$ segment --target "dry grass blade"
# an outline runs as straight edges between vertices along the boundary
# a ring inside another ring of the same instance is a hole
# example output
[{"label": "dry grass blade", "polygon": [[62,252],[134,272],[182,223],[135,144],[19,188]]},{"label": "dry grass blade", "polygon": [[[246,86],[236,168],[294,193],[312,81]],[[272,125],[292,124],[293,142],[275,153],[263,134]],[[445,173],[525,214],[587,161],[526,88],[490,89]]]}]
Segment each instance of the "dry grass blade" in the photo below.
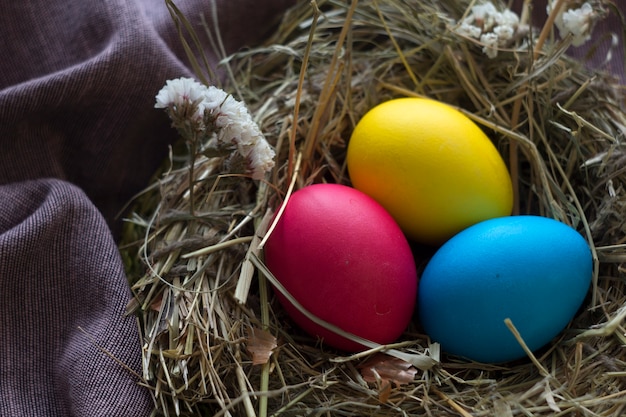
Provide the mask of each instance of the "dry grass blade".
[{"label": "dry grass blade", "polygon": [[[138,315],[144,342],[143,379],[153,390],[159,412],[166,415],[227,416],[279,415],[442,416],[539,416],[574,415],[617,416],[626,412],[626,327],[626,169],[624,89],[606,74],[591,74],[566,54],[570,39],[552,43],[549,25],[531,37],[522,31],[493,58],[486,57],[481,43],[458,32],[458,23],[475,2],[468,0],[444,0],[437,2],[320,0],[312,4],[301,2],[290,10],[268,43],[224,59],[233,78],[231,90],[239,92],[277,152],[277,164],[267,184],[230,174],[222,158],[198,157],[192,167],[176,164],[159,176],[157,185],[140,196],[126,231],[123,245],[135,298],[128,308]],[[427,96],[456,106],[483,127],[508,161],[515,178],[519,211],[556,218],[578,229],[590,243],[595,255],[594,283],[589,299],[567,329],[548,346],[515,363],[488,365],[442,355],[414,323],[395,346],[376,347],[349,357],[327,349],[294,327],[272,298],[268,282],[280,289],[262,263],[263,237],[272,232],[271,217],[293,190],[314,182],[349,183],[344,164],[346,145],[356,121],[374,104],[402,95]],[[413,380],[384,386],[364,380],[359,367],[382,350],[417,367]],[[266,363],[258,367],[245,347],[249,329],[264,329],[278,341]],[[190,212],[190,194],[194,194],[194,210]],[[187,30],[183,20],[178,20],[181,31]]]}]

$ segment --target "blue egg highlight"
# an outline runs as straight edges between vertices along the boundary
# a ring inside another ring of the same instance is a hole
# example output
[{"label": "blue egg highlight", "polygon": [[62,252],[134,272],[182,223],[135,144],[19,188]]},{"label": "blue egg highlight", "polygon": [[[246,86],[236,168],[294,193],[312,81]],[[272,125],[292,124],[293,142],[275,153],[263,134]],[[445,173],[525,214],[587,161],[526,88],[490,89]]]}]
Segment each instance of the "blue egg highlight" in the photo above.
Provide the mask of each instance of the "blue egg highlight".
[{"label": "blue egg highlight", "polygon": [[566,327],[583,303],[590,286],[593,272],[593,261],[588,243],[576,230],[565,224],[546,217],[524,215],[490,219],[474,225],[460,232],[440,247],[428,263],[420,279],[418,297],[419,316],[425,331],[433,341],[438,342],[444,352],[479,362],[498,363],[519,359],[527,355],[504,322],[509,317],[529,348],[534,351],[546,345]]}]

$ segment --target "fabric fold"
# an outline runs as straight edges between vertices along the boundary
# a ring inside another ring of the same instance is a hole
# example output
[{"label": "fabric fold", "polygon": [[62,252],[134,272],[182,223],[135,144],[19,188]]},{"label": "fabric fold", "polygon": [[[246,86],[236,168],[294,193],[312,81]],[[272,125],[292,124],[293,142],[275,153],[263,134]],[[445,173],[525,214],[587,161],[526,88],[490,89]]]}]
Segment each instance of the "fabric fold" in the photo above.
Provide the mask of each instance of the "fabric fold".
[{"label": "fabric fold", "polygon": [[147,416],[152,406],[149,391],[139,385],[140,343],[135,318],[124,316],[125,306],[131,296],[117,248],[101,215],[81,190],[71,184],[55,179],[44,179],[0,186],[0,199],[3,203],[3,214],[0,218],[0,276],[3,280],[0,295],[1,338],[0,349],[0,416]]}]

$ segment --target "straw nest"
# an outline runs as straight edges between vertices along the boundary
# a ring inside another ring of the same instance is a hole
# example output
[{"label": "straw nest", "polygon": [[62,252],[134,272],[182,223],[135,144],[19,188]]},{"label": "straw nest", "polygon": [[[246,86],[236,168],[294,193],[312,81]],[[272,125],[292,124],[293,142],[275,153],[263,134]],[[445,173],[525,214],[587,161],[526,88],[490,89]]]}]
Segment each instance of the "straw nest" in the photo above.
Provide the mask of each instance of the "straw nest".
[{"label": "straw nest", "polygon": [[[565,53],[572,39],[557,40],[550,30],[524,30],[523,24],[494,58],[487,58],[480,42],[455,31],[459,21],[470,14],[472,3],[465,0],[445,0],[433,2],[322,0],[292,8],[272,38],[261,47],[234,55],[222,63],[231,75],[225,89],[244,101],[276,151],[276,166],[264,182],[229,172],[222,156],[197,156],[191,172],[183,149],[175,152],[155,182],[136,202],[127,222],[122,251],[127,260],[134,297],[128,312],[137,314],[143,340],[143,378],[154,394],[157,414],[173,415],[406,416],[516,416],[575,415],[616,416],[626,412],[626,330],[621,326],[626,313],[625,261],[626,155],[623,142],[626,125],[620,86],[606,75],[589,73]],[[546,348],[529,354],[526,360],[497,365],[468,362],[440,353],[415,322],[397,344],[351,356],[324,347],[298,330],[273,300],[270,276],[263,265],[260,243],[268,229],[272,215],[291,190],[316,182],[349,183],[344,164],[345,147],[356,121],[374,104],[396,96],[428,96],[458,107],[486,130],[509,164],[518,199],[518,211],[556,218],[577,228],[591,245],[595,262],[593,282],[588,299],[569,327]],[[194,210],[189,209],[191,192],[195,202]],[[194,177],[190,194],[190,171]]]}]

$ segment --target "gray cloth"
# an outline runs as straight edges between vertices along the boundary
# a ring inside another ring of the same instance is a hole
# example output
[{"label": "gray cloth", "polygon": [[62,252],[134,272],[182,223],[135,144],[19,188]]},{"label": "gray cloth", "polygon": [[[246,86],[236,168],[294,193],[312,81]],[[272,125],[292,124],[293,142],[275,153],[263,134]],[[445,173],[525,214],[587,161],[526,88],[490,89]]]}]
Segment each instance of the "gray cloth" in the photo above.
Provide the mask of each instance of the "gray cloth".
[{"label": "gray cloth", "polygon": [[0,214],[0,275],[2,283],[0,314],[2,337],[0,347],[0,416],[145,416],[151,404],[147,391],[140,388],[132,374],[103,352],[108,351],[118,360],[137,370],[140,364],[138,334],[132,318],[123,319],[125,305],[130,296],[115,244],[102,217],[81,190],[69,183],[57,180],[35,180],[6,185],[0,188],[2,210]]},{"label": "gray cloth", "polygon": [[[124,309],[131,296],[114,237],[119,225],[113,218],[129,198],[148,184],[149,178],[167,155],[168,145],[176,136],[163,112],[153,109],[155,96],[167,79],[192,75],[164,0],[110,0],[106,1],[56,0],[5,1],[0,18],[0,303],[0,416],[148,416],[154,407],[148,387],[141,386],[136,376],[117,361],[138,373],[141,360],[141,343],[134,317],[124,317]],[[291,1],[219,0],[216,5],[222,37],[229,52],[258,40]],[[199,28],[199,12],[211,13],[210,0],[180,1],[175,2]],[[213,65],[216,55],[206,48]]]}]

